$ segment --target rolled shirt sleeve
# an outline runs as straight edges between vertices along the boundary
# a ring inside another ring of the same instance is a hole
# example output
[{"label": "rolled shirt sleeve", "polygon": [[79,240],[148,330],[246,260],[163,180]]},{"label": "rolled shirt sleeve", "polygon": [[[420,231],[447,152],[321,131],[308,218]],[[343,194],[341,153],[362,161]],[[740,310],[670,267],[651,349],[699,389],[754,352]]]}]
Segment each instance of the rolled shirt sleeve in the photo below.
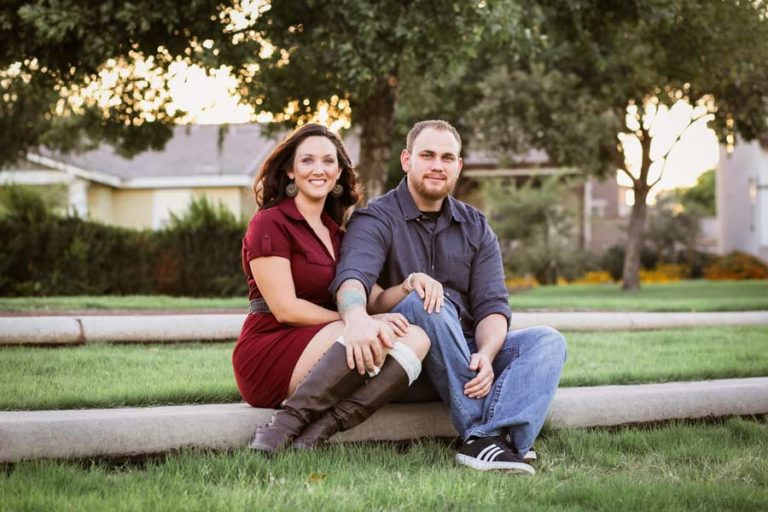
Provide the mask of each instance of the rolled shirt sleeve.
[{"label": "rolled shirt sleeve", "polygon": [[484,229],[478,250],[471,267],[471,286],[469,290],[470,307],[473,323],[473,331],[482,319],[491,314],[502,314],[507,320],[508,329],[511,316],[508,293],[505,284],[502,257],[497,237],[483,217]]},{"label": "rolled shirt sleeve", "polygon": [[337,269],[336,275],[330,286],[329,290],[334,298],[342,283],[350,278],[360,281],[365,288],[368,297],[373,286],[377,281],[380,275],[391,245],[392,231],[383,218],[376,214],[376,210],[370,208],[365,210],[358,210],[354,212],[349,222],[342,245],[341,256]]},{"label": "rolled shirt sleeve", "polygon": [[243,245],[246,262],[259,257],[278,256],[290,259],[292,245],[290,236],[287,231],[284,220],[277,210],[268,209],[261,211],[253,217],[249,224],[243,241]]}]

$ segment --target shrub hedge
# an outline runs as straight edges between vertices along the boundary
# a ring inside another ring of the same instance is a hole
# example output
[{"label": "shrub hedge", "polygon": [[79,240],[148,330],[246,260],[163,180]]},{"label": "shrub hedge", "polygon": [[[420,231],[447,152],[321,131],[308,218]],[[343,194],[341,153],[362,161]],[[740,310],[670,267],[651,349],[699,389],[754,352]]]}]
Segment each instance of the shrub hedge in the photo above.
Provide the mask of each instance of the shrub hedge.
[{"label": "shrub hedge", "polygon": [[24,189],[4,190],[5,211],[0,219],[0,295],[9,296],[159,294],[194,296],[225,296],[244,295],[247,290],[240,263],[241,240],[246,227],[245,219],[237,219],[222,206],[215,206],[203,199],[194,202],[184,216],[174,218],[165,229],[158,231],[139,231],[101,224],[72,216],[55,215],[40,197]]}]

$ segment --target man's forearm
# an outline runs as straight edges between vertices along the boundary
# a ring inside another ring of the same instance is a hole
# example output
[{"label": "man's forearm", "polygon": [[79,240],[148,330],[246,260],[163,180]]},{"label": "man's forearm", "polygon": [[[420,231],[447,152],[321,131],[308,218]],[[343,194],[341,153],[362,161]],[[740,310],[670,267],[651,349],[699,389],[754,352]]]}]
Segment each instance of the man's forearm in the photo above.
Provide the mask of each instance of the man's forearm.
[{"label": "man's forearm", "polygon": [[507,330],[507,318],[503,315],[494,313],[483,318],[477,325],[475,331],[475,342],[478,348],[478,352],[484,352],[492,362],[503,345],[506,338]]},{"label": "man's forearm", "polygon": [[366,313],[366,295],[365,288],[361,282],[354,279],[348,279],[342,283],[338,290],[336,295],[338,311],[344,321],[350,315],[357,313]]}]

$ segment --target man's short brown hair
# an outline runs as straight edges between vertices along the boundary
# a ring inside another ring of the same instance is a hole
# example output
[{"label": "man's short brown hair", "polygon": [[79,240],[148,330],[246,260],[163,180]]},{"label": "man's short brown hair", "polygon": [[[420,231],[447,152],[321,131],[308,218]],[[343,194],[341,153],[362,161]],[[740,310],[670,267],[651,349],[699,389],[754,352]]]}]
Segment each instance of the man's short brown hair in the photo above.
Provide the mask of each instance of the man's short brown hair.
[{"label": "man's short brown hair", "polygon": [[416,123],[409,132],[407,136],[407,141],[406,150],[410,153],[412,153],[414,141],[421,132],[427,128],[431,128],[439,130],[449,131],[456,139],[459,145],[459,154],[461,151],[461,144],[462,146],[461,138],[457,130],[449,122],[442,120],[425,120]]}]

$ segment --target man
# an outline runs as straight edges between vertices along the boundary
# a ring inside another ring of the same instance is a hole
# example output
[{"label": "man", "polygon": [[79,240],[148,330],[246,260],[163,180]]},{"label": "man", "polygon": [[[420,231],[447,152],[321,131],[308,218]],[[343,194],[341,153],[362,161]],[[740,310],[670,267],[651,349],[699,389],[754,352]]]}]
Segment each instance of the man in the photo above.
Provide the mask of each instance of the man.
[{"label": "man", "polygon": [[[409,283],[412,272],[426,273],[442,284],[445,298],[441,308],[425,307],[425,291],[411,292],[393,311],[403,314],[413,324],[424,328],[432,343],[424,368],[443,401],[450,405],[452,421],[464,441],[456,456],[457,462],[479,470],[497,469],[530,474],[535,470],[523,459],[540,431],[559,381],[566,351],[565,338],[548,326],[508,332],[510,313],[498,240],[480,211],[449,196],[462,169],[460,137],[454,127],[442,120],[418,122],[408,134],[406,149],[401,152],[401,163],[406,176],[398,187],[353,214],[342,247],[342,256],[331,289],[336,295],[339,311],[346,324],[344,334],[350,364],[369,371],[382,363],[381,326],[365,313],[366,298],[375,282],[386,288],[401,282]],[[403,294],[412,288],[404,284]]]}]

